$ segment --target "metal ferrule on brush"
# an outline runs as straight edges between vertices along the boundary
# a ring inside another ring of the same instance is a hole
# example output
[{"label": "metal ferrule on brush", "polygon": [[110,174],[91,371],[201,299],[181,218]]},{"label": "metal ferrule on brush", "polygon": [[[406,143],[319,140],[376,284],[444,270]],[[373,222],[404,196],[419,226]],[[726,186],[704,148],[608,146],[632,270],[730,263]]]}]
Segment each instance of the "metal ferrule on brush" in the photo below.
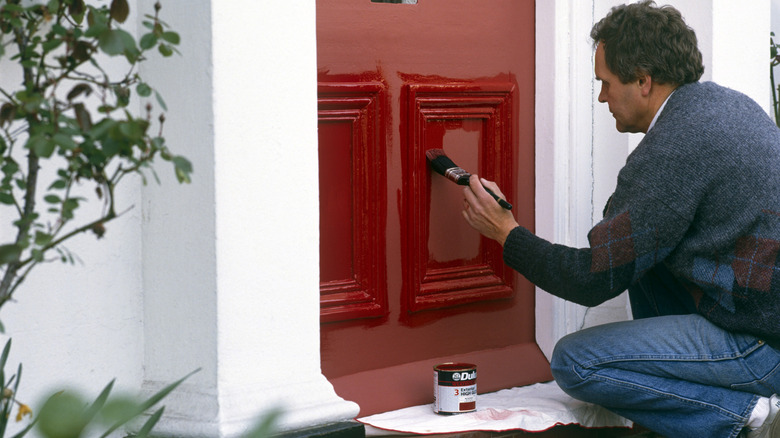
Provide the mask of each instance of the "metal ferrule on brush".
[{"label": "metal ferrule on brush", "polygon": [[460,181],[469,179],[470,175],[468,172],[463,169],[459,167],[453,167],[445,170],[444,176],[449,179],[456,183],[460,184]]}]

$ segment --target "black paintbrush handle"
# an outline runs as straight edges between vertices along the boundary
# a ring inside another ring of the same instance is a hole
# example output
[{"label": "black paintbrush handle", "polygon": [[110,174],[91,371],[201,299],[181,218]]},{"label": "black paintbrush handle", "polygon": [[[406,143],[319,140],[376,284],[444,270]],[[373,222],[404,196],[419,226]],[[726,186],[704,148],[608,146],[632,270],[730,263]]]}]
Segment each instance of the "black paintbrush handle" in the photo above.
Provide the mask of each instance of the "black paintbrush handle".
[{"label": "black paintbrush handle", "polygon": [[512,209],[512,205],[505,200],[497,196],[492,190],[488,188],[483,186],[488,193],[498,202],[500,206],[507,210],[511,210]]}]

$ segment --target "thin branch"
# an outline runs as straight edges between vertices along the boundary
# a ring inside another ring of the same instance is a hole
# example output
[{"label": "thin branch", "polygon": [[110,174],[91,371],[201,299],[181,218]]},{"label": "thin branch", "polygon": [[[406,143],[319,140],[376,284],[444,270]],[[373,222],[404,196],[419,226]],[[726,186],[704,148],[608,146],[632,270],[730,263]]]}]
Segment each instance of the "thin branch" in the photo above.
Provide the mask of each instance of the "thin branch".
[{"label": "thin branch", "polygon": [[[97,225],[101,225],[119,217],[120,216],[110,211],[108,214],[87,224],[73,230],[59,238],[40,248],[40,252],[44,253],[52,249],[60,244],[64,241],[74,236],[84,232],[92,230]],[[32,256],[20,261],[20,268],[36,260]]]},{"label": "thin branch", "polygon": [[[21,247],[23,242],[27,239],[31,224],[31,219],[35,209],[35,199],[38,180],[39,159],[35,152],[31,149],[28,153],[28,157],[27,164],[29,173],[26,180],[26,189],[24,200],[23,215],[17,225],[18,232],[15,241],[16,246]],[[23,266],[18,259],[8,263],[2,279],[0,282],[0,304],[10,299],[10,290],[19,269]],[[29,39],[18,27],[14,32],[20,55],[23,57],[26,52],[27,43]],[[29,67],[23,67],[23,72],[24,84],[28,87],[32,85],[33,73]],[[27,124],[32,127],[37,121],[34,115],[27,115]]]}]

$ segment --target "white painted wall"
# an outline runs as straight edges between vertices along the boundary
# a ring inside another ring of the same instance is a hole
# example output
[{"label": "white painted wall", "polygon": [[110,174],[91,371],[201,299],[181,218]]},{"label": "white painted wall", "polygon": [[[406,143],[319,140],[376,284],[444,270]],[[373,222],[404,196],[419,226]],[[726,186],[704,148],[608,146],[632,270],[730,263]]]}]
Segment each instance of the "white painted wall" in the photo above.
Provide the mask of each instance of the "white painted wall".
[{"label": "white painted wall", "polygon": [[[57,262],[37,266],[15,294],[15,301],[5,305],[0,313],[6,332],[0,339],[3,346],[8,338],[13,338],[11,352],[6,369],[6,377],[15,372],[20,362],[24,367],[17,398],[37,409],[49,395],[66,388],[92,400],[112,379],[116,378],[114,393],[137,393],[143,378],[143,341],[141,239],[142,198],[140,179],[130,177],[117,191],[117,211],[126,213],[106,225],[107,232],[100,241],[91,233],[77,236],[66,243],[67,248],[81,259],[75,266]],[[21,77],[15,73],[16,66],[5,58],[0,65],[0,81],[4,87],[17,88]],[[15,216],[4,208],[0,208],[0,243],[7,243],[14,238],[8,227]],[[80,208],[77,217],[94,213],[100,211],[101,202],[93,199]],[[104,65],[109,73],[125,74],[124,63],[108,59]],[[25,426],[27,422],[17,423],[11,420],[7,436]],[[85,197],[93,198],[94,186],[81,186]],[[44,166],[42,186],[47,186],[52,177]],[[134,22],[137,12],[134,8],[128,22]]]},{"label": "white painted wall", "polygon": [[[216,238],[214,159],[213,77],[211,13],[209,2],[165,1],[161,12],[162,18],[181,34],[180,56],[148,62],[142,73],[155,78],[150,84],[163,90],[169,112],[164,129],[169,145],[174,151],[185,155],[192,161],[194,170],[191,185],[179,186],[169,172],[159,172],[163,184],[144,186],[143,258],[144,274],[144,388],[152,392],[200,367],[200,372],[190,378],[172,398],[194,392],[202,395],[196,402],[185,404],[190,410],[184,418],[197,424],[192,433],[211,433],[214,437],[219,414],[217,395],[218,376]],[[155,1],[139,0],[141,8],[151,8]],[[175,404],[166,410],[177,412]]]}]

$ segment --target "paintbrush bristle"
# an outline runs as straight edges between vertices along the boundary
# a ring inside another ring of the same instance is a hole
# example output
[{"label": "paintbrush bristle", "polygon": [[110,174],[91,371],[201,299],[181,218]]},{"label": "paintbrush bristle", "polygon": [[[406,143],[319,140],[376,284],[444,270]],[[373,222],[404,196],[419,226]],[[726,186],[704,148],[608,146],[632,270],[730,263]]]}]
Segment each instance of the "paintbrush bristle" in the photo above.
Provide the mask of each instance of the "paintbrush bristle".
[{"label": "paintbrush bristle", "polygon": [[446,155],[442,149],[430,149],[426,151],[426,156],[433,170],[460,185],[468,185],[468,181],[470,174],[458,166],[448,157]]},{"label": "paintbrush bristle", "polygon": [[[430,149],[426,151],[426,156],[432,167],[436,172],[444,176],[459,185],[469,185],[470,174],[463,169],[455,165],[453,161],[447,157],[442,149]],[[512,210],[512,205],[505,200],[501,198],[488,188],[486,186],[485,189],[502,207],[508,210]]]},{"label": "paintbrush bristle", "polygon": [[446,155],[443,150],[443,149],[438,148],[436,149],[430,149],[426,151],[426,155],[427,159],[431,161],[441,156],[446,156]]},{"label": "paintbrush bristle", "polygon": [[443,175],[449,168],[457,167],[452,160],[448,158],[442,149],[431,149],[426,152],[426,156],[434,170]]}]

